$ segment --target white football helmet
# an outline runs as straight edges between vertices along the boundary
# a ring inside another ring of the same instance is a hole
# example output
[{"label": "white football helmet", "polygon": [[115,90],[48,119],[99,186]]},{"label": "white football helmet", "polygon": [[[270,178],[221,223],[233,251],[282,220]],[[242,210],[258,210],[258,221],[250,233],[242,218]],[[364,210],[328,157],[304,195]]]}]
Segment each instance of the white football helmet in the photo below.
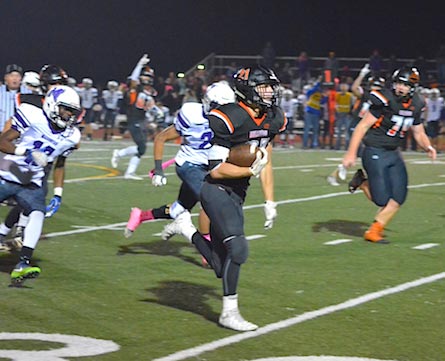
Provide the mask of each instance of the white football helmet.
[{"label": "white football helmet", "polygon": [[117,81],[111,80],[107,82],[107,88],[110,90],[115,90],[117,89],[119,85]]},{"label": "white football helmet", "polygon": [[[62,129],[70,127],[77,122],[77,118],[81,112],[80,98],[76,91],[69,86],[59,85],[51,89],[46,96],[43,105],[43,109],[47,117],[58,127]],[[65,114],[67,110],[72,114]]]},{"label": "white football helmet", "polygon": [[430,91],[430,96],[432,99],[436,99],[440,97],[440,90],[437,88],[432,88]]},{"label": "white football helmet", "polygon": [[39,87],[40,85],[40,77],[38,73],[33,71],[27,71],[29,72],[25,72],[23,76],[22,81],[25,85],[27,85],[35,87]]},{"label": "white football helmet", "polygon": [[76,79],[72,77],[68,77],[67,82],[68,86],[72,87],[73,89],[77,84],[77,83]]},{"label": "white football helmet", "polygon": [[82,79],[82,83],[86,89],[91,88],[93,84],[93,80],[90,78],[84,78]]},{"label": "white football helmet", "polygon": [[225,105],[223,104],[233,103],[236,101],[236,97],[234,91],[226,81],[220,81],[212,84],[208,86],[205,94],[202,101],[205,113],[207,113],[212,109],[219,105]]},{"label": "white football helmet", "polygon": [[285,100],[290,100],[294,95],[292,90],[290,89],[284,89],[282,92],[283,98],[287,99]]}]

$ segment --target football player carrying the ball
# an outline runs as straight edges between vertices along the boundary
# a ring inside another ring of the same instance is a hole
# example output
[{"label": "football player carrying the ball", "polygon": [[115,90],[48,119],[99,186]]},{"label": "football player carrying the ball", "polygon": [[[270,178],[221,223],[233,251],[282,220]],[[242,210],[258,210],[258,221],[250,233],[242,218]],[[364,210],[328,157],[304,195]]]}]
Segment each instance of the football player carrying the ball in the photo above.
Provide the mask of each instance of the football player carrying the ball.
[{"label": "football player carrying the ball", "polygon": [[[212,242],[207,242],[192,224],[189,212],[184,212],[163,231],[163,238],[167,238],[179,233],[192,241],[212,267],[218,277],[223,279],[223,306],[219,321],[221,326],[238,331],[254,331],[258,326],[244,319],[238,309],[237,287],[241,266],[248,259],[248,243],[244,234],[244,226],[243,205],[251,176],[261,176],[262,185],[265,198],[266,228],[270,228],[276,215],[275,204],[273,200],[273,176],[270,156],[274,137],[285,130],[287,122],[283,112],[278,106],[280,82],[272,70],[262,66],[241,68],[234,76],[235,92],[238,102],[221,106],[209,113],[209,123],[214,135],[209,153],[209,171],[201,190],[201,203],[210,220],[210,231]],[[248,142],[257,146],[256,159],[250,166],[238,166],[232,163],[226,162],[231,148]]]}]

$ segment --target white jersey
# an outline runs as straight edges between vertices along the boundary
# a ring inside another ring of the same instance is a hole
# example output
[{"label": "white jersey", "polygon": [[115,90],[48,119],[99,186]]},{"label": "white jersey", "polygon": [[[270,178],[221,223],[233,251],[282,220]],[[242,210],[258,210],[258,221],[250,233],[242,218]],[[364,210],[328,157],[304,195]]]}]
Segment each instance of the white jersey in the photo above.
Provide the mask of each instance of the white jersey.
[{"label": "white jersey", "polygon": [[175,158],[176,163],[181,166],[185,161],[199,165],[208,165],[208,152],[211,147],[210,141],[213,137],[213,133],[209,126],[208,120],[205,114],[201,103],[189,102],[183,104],[173,123],[177,131],[183,138],[183,142]]},{"label": "white jersey", "polygon": [[[21,133],[16,145],[30,150],[37,149],[44,152],[48,158],[48,163],[52,163],[59,155],[68,156],[77,146],[81,138],[81,134],[78,128],[74,127],[68,128],[61,132],[55,132],[50,125],[50,121],[46,116],[42,109],[27,103],[23,103],[18,108],[12,119],[12,128]],[[8,154],[4,156],[3,166],[0,170],[0,177],[8,181],[22,184],[30,182],[42,187],[42,180],[45,174],[44,168],[29,160],[27,156],[21,156]],[[23,181],[27,178],[27,182]]]},{"label": "white jersey", "polygon": [[425,99],[426,105],[427,122],[440,120],[441,115],[441,111],[444,105],[444,99],[440,97],[434,100],[430,98]]},{"label": "white jersey", "polygon": [[298,100],[294,98],[287,100],[283,98],[282,97],[280,104],[280,106],[285,114],[287,119],[292,120],[294,119],[297,110],[298,104]]},{"label": "white jersey", "polygon": [[91,109],[93,105],[97,103],[98,94],[98,90],[96,88],[92,87],[90,88],[78,88],[76,89],[81,98],[81,104],[83,108],[87,109]]},{"label": "white jersey", "polygon": [[105,107],[109,110],[117,110],[119,101],[123,98],[123,94],[120,90],[112,91],[108,90],[104,90],[102,93],[102,98],[104,102]]}]

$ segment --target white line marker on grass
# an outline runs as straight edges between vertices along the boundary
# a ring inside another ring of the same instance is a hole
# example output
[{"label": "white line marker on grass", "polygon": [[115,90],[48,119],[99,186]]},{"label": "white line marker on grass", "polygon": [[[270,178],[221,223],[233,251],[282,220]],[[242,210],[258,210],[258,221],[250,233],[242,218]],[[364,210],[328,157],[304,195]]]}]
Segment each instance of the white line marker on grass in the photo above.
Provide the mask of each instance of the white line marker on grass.
[{"label": "white line marker on grass", "polygon": [[336,245],[350,242],[354,241],[351,239],[337,239],[339,240],[335,240],[323,243],[326,245]]},{"label": "white line marker on grass", "polygon": [[423,250],[435,247],[439,245],[440,244],[434,243],[425,243],[427,244],[422,244],[418,246],[412,247],[412,249]]},{"label": "white line marker on grass", "polygon": [[353,299],[348,300],[342,303],[325,307],[318,310],[312,311],[281,321],[261,327],[255,331],[237,334],[195,347],[174,353],[164,357],[152,361],[178,361],[197,356],[205,352],[213,351],[222,347],[240,342],[247,339],[253,338],[307,321],[339,311],[347,309],[393,294],[399,293],[415,287],[434,282],[445,278],[445,272],[422,278],[393,287],[361,296]]}]

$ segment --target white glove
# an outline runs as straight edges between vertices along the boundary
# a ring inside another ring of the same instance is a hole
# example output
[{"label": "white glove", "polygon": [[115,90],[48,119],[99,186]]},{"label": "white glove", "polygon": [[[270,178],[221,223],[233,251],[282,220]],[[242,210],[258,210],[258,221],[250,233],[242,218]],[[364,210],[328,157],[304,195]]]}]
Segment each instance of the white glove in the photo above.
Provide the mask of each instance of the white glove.
[{"label": "white glove", "polygon": [[151,59],[148,56],[148,54],[144,54],[140,59],[138,62],[138,65],[142,67],[143,67],[149,63]]},{"label": "white glove", "polygon": [[266,220],[264,224],[264,227],[267,231],[267,229],[271,229],[273,226],[274,221],[277,215],[276,204],[276,202],[270,201],[266,201],[264,204],[264,212]]},{"label": "white glove", "polygon": [[262,170],[266,165],[268,161],[268,153],[266,149],[262,147],[259,147],[257,152],[255,161],[254,161],[250,167],[250,170],[253,176],[258,177]]},{"label": "white glove", "polygon": [[24,154],[26,157],[26,161],[29,163],[34,163],[39,166],[44,167],[48,164],[48,159],[47,154],[39,150],[26,150],[25,154]]},{"label": "white glove", "polygon": [[370,71],[370,67],[368,63],[364,65],[364,66],[360,71],[360,75],[361,77],[365,77]]},{"label": "white glove", "polygon": [[152,184],[157,187],[159,186],[163,186],[167,184],[167,178],[163,175],[159,174],[155,174],[152,179]]}]

